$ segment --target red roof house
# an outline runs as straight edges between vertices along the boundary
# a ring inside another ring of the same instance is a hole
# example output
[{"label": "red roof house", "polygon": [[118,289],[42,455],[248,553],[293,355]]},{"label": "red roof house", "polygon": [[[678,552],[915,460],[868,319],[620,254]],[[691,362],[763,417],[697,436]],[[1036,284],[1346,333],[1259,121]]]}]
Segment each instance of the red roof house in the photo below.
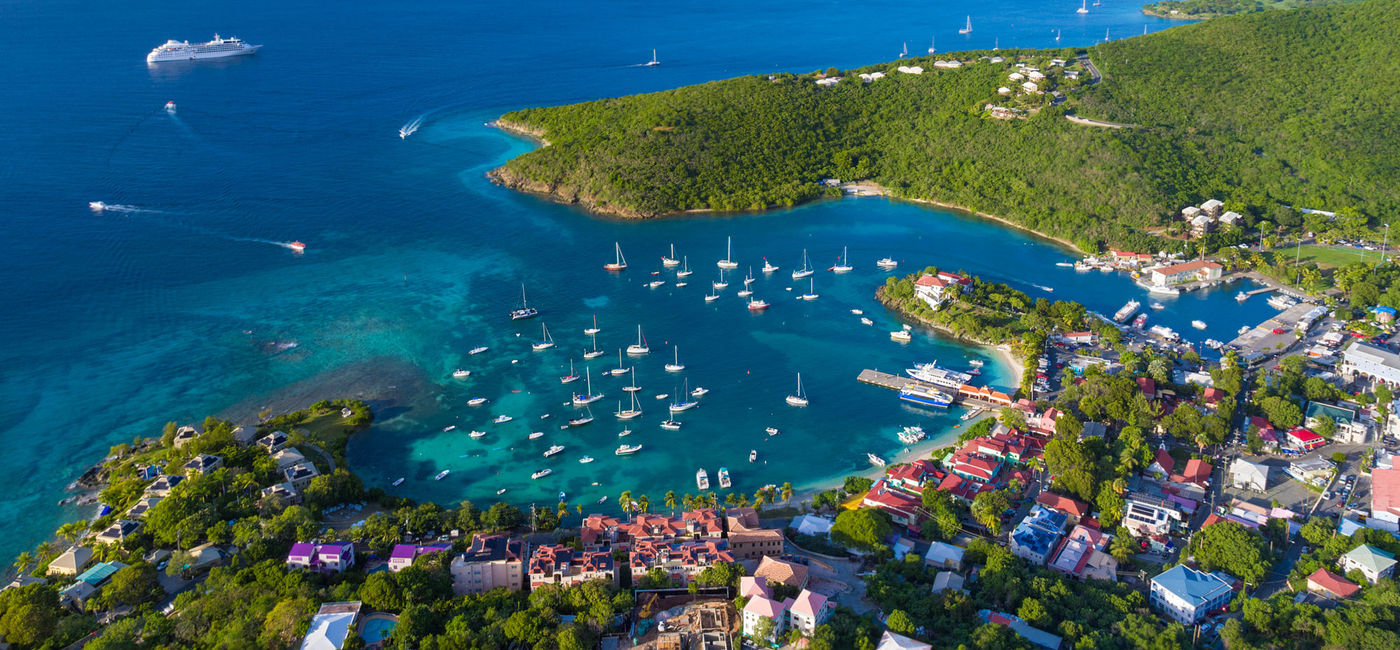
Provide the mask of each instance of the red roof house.
[{"label": "red roof house", "polygon": [[1076,518],[1082,518],[1088,515],[1090,511],[1089,506],[1083,502],[1070,497],[1047,491],[1043,491],[1036,497],[1036,503],[1048,509],[1059,511]]},{"label": "red roof house", "polygon": [[1358,585],[1332,573],[1322,568],[1320,568],[1308,576],[1307,585],[1309,591],[1320,593],[1342,599],[1350,598],[1360,589]]}]

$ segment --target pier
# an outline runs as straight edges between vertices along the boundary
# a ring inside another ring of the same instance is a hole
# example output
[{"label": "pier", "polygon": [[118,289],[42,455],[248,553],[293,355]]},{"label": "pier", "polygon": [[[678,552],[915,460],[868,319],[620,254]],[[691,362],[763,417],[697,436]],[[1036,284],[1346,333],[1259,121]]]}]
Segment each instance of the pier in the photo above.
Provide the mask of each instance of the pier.
[{"label": "pier", "polygon": [[952,395],[954,405],[970,407],[981,407],[993,410],[1010,405],[969,396],[958,390],[934,385],[919,381],[909,377],[887,373],[870,369],[862,369],[856,380],[862,383],[898,391],[910,385],[941,390]]}]

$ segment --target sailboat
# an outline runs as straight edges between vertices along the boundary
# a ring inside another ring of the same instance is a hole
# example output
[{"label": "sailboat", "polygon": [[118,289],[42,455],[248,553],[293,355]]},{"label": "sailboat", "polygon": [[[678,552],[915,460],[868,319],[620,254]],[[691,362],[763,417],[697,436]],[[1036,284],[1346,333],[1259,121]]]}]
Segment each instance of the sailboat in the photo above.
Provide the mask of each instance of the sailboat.
[{"label": "sailboat", "polygon": [[627,268],[627,264],[620,250],[620,243],[615,242],[615,262],[606,264],[604,266],[604,270],[616,272],[624,270]]},{"label": "sailboat", "polygon": [[635,365],[631,370],[631,385],[623,387],[623,390],[627,392],[637,392],[641,390],[641,387],[637,384],[635,376]]},{"label": "sailboat", "polygon": [[902,50],[898,58],[905,58],[908,54],[907,42],[904,42]]},{"label": "sailboat", "polygon": [[591,413],[591,409],[586,408],[585,415],[569,420],[568,426],[575,427],[586,425],[594,421],[594,417]]},{"label": "sailboat", "polygon": [[935,45],[936,43],[936,38],[931,37],[931,44],[928,50],[928,54],[936,54],[936,49]]},{"label": "sailboat", "polygon": [[522,299],[521,306],[515,309],[510,311],[510,318],[513,320],[530,319],[538,315],[538,310],[534,308],[529,307],[526,301],[525,288],[522,283]]},{"label": "sailboat", "polygon": [[1081,14],[1085,14],[1089,13],[1086,4],[1086,0],[1081,0],[1081,8],[1077,9],[1077,13]]},{"label": "sailboat", "polygon": [[542,340],[533,344],[532,345],[532,349],[536,351],[546,350],[555,346],[555,344],[545,325],[542,322]]},{"label": "sailboat", "polygon": [[809,278],[809,292],[805,293],[800,296],[800,299],[807,301],[814,300],[818,298],[818,294],[815,294],[814,289],[814,280]]},{"label": "sailboat", "polygon": [[676,393],[676,399],[668,407],[669,412],[673,414],[686,411],[698,405],[698,401],[690,400],[686,400],[685,397],[690,392],[687,379],[686,384],[686,389],[684,393]]},{"label": "sailboat", "polygon": [[649,354],[649,347],[646,342],[640,325],[638,325],[638,340],[636,344],[628,346],[627,353],[629,355],[637,356]]},{"label": "sailboat", "polygon": [[561,384],[566,384],[571,383],[579,379],[574,370],[574,366],[572,358],[570,360],[570,370],[568,375],[560,377]]},{"label": "sailboat", "polygon": [[591,335],[593,346],[592,350],[586,350],[583,354],[583,358],[586,360],[590,360],[598,357],[605,353],[597,349],[596,338],[596,333]]},{"label": "sailboat", "polygon": [[726,257],[724,259],[717,261],[717,266],[722,269],[732,269],[737,268],[738,264],[732,260],[732,236],[727,239]]},{"label": "sailboat", "polygon": [[589,335],[590,336],[595,335],[601,331],[597,324],[596,313],[593,317],[593,326],[584,330],[585,335]]},{"label": "sailboat", "polygon": [[616,368],[609,371],[613,376],[619,376],[626,373],[630,370],[623,365],[623,354],[622,349],[619,349],[619,366]]},{"label": "sailboat", "polygon": [[717,290],[721,290],[727,288],[728,284],[724,279],[723,267],[719,271],[719,279],[712,283],[713,288]]},{"label": "sailboat", "polygon": [[685,256],[683,256],[682,263],[682,269],[676,272],[677,278],[684,278],[689,276],[694,272],[688,268],[688,258]]},{"label": "sailboat", "polygon": [[657,50],[653,49],[653,56],[651,60],[644,65],[647,67],[651,67],[658,66],[661,64],[657,58],[656,51]]},{"label": "sailboat", "polygon": [[806,248],[803,249],[803,262],[801,270],[794,270],[792,273],[792,279],[796,280],[808,277],[812,275],[815,271],[810,267]]},{"label": "sailboat", "polygon": [[596,402],[604,397],[600,394],[593,394],[591,390],[591,370],[586,370],[586,389],[585,393],[579,394],[574,394],[571,399],[571,403],[575,406],[584,406]]},{"label": "sailboat", "polygon": [[1057,28],[1057,34],[1055,40],[1058,43],[1061,39],[1061,30]]},{"label": "sailboat", "polygon": [[626,410],[622,409],[620,401],[618,403],[618,409],[615,413],[615,417],[620,420],[631,420],[643,414],[637,403],[635,393],[630,394],[630,405]]},{"label": "sailboat", "polygon": [[661,261],[664,267],[671,268],[679,265],[681,262],[674,257],[674,244],[670,244],[670,256],[662,256]]},{"label": "sailboat", "polygon": [[1108,42],[1111,40],[1109,35],[1110,29],[1106,27],[1105,37],[1104,42]]},{"label": "sailboat", "polygon": [[749,286],[755,281],[752,275],[752,269],[750,268],[748,275],[743,282],[744,288],[736,294],[740,297],[750,297],[753,293]]},{"label": "sailboat", "polygon": [[802,386],[801,377],[800,372],[797,375],[797,389],[796,394],[790,395],[786,397],[786,401],[789,405],[799,407],[804,407],[808,405],[808,399]]},{"label": "sailboat", "polygon": [[679,363],[678,352],[678,346],[674,346],[675,355],[673,363],[665,365],[665,371],[670,372],[680,372],[684,370],[685,366]]},{"label": "sailboat", "polygon": [[833,266],[830,270],[838,274],[850,272],[853,268],[848,264],[847,257],[847,248],[843,246],[843,256],[840,264]]},{"label": "sailboat", "polygon": [[959,34],[969,34],[973,31],[971,25],[970,14],[966,20],[966,27],[959,29]]}]

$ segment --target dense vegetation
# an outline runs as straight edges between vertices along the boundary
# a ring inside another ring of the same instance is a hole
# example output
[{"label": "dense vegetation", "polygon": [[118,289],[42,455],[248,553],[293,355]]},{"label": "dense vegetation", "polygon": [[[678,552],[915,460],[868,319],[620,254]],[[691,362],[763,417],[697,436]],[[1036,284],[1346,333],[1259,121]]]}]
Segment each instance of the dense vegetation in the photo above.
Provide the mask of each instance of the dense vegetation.
[{"label": "dense vegetation", "polygon": [[1199,19],[1244,13],[1264,11],[1268,9],[1288,9],[1333,4],[1348,0],[1162,0],[1143,7],[1143,12],[1150,15],[1181,19]]},{"label": "dense vegetation", "polygon": [[[892,63],[846,72],[840,84],[819,88],[811,75],[749,76],[657,93],[507,113],[502,122],[541,134],[551,145],[514,159],[494,174],[507,185],[544,192],[620,215],[649,216],[696,209],[736,210],[788,205],[822,195],[821,178],[873,179],[897,196],[935,200],[997,215],[1093,249],[1106,242],[1148,251],[1163,244],[1154,236],[1181,207],[1216,196],[1251,222],[1271,217],[1283,204],[1354,212],[1364,219],[1386,218],[1400,203],[1400,165],[1392,153],[1400,143],[1400,130],[1389,117],[1398,110],[1389,86],[1400,60],[1390,54],[1390,35],[1400,29],[1400,4],[1373,0],[1323,8],[1230,17],[1097,46],[1088,52],[1107,77],[1057,107],[1046,103],[1027,119],[991,120],[983,112],[1017,59],[1048,69],[1049,57],[1071,58],[1071,51],[1001,52],[1009,61],[993,64],[978,52],[960,55],[970,64],[955,70],[934,69],[932,56],[899,61],[927,68],[923,75],[899,74]],[[1141,127],[1115,130],[1076,125],[1062,118],[1067,110]],[[886,71],[885,79],[863,84],[854,72]]]}]

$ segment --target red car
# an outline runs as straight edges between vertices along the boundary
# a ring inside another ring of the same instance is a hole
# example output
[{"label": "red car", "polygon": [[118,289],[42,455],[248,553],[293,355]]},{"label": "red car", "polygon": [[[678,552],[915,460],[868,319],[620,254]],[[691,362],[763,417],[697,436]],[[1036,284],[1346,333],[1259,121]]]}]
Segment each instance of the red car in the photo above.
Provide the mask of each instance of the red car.
[{"label": "red car", "polygon": [[1286,330],[1282,328],[1276,328],[1272,330],[1272,333],[1276,335],[1280,335],[1285,334],[1287,330]]}]

